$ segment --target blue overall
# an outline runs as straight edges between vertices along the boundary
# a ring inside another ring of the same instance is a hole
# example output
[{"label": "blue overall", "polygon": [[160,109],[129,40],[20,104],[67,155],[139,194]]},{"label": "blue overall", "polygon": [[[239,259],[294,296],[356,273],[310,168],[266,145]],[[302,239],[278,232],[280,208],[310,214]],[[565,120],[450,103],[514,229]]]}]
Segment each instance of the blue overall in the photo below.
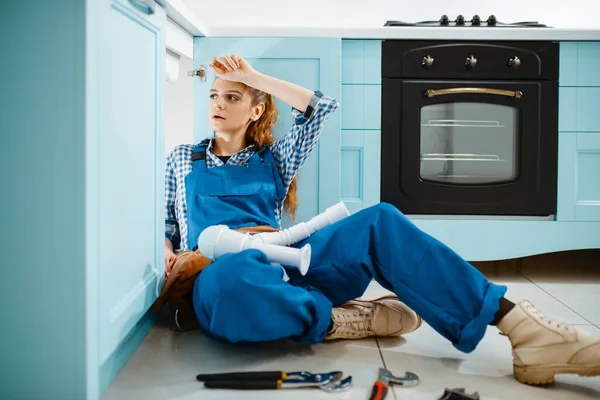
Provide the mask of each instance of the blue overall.
[{"label": "blue overall", "polygon": [[[385,288],[392,291],[434,329],[461,351],[470,353],[476,347],[499,308],[499,303],[507,288],[491,283],[475,268],[442,243],[420,230],[396,208],[386,202],[365,209],[319,231],[303,241],[292,245],[298,248],[309,242],[312,248],[311,267],[304,277],[296,268],[283,266],[291,280],[284,282],[282,267],[272,265],[262,252],[254,249],[223,256],[204,269],[195,282],[193,297],[195,313],[203,331],[210,337],[227,342],[262,342],[287,338],[302,343],[318,343],[324,339],[331,321],[331,306],[340,305],[361,296],[373,278]],[[276,199],[281,199],[283,188],[270,151],[266,150],[261,156],[253,155],[249,167],[227,165],[208,169],[202,156],[193,162],[193,170],[186,178],[190,248],[196,246],[198,234],[209,225],[226,224],[232,228],[251,225],[277,225],[274,210]],[[197,148],[199,154],[205,148]]]}]

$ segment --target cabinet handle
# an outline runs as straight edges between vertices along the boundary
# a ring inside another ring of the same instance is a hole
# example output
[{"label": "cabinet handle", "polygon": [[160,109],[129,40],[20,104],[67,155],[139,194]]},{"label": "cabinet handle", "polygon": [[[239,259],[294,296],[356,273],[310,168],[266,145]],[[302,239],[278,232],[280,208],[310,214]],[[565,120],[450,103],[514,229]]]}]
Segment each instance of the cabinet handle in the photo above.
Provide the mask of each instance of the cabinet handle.
[{"label": "cabinet handle", "polygon": [[129,0],[130,3],[135,7],[149,15],[151,15],[155,13],[155,0]]},{"label": "cabinet handle", "polygon": [[431,97],[443,95],[462,94],[485,94],[505,96],[510,97],[516,98],[520,98],[524,95],[521,91],[513,91],[497,89],[487,88],[451,88],[447,89],[440,89],[436,90],[430,89],[425,91],[425,97]]}]

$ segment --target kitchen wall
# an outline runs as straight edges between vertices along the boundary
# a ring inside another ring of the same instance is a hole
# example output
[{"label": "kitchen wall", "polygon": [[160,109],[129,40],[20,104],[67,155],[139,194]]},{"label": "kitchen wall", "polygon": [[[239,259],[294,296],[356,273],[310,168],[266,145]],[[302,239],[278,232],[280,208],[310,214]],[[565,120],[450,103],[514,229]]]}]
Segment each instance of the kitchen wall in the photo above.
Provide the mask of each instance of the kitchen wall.
[{"label": "kitchen wall", "polygon": [[187,143],[193,143],[193,117],[194,111],[193,78],[187,75],[188,71],[193,69],[193,60],[182,56],[180,62],[178,80],[174,83],[166,83],[166,120],[165,151],[167,155],[176,145]]}]

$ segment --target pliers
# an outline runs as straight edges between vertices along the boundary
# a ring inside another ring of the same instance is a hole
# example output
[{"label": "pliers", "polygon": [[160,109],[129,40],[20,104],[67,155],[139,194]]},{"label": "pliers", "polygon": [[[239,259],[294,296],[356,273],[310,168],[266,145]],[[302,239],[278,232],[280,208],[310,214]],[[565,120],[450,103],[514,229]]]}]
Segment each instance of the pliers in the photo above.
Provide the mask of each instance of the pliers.
[{"label": "pliers", "polygon": [[197,380],[203,382],[205,387],[217,389],[271,389],[292,388],[315,387],[328,392],[342,392],[348,390],[352,384],[352,377],[349,376],[342,380],[343,372],[339,371],[335,371],[327,373],[320,373],[314,374],[306,371],[298,372],[270,371],[261,371],[257,372],[239,372],[208,374],[200,374],[196,376]]}]

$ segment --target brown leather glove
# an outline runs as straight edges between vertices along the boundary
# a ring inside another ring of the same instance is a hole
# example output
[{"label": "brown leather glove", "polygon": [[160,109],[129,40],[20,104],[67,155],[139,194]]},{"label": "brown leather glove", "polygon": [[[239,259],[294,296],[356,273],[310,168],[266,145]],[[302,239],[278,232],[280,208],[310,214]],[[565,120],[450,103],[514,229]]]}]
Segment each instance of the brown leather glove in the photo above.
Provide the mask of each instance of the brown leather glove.
[{"label": "brown leather glove", "polygon": [[183,323],[190,329],[198,329],[197,322],[193,310],[192,305],[185,300],[184,296],[193,290],[196,279],[202,270],[213,261],[205,257],[198,251],[187,250],[178,254],[175,259],[173,268],[163,287],[160,295],[148,311],[152,312],[160,310],[165,304],[169,304],[169,306],[173,312],[177,312],[177,319]]},{"label": "brown leather glove", "polygon": [[[154,312],[163,308],[165,304],[168,304],[170,309],[177,314],[177,321],[179,325],[185,329],[200,329],[193,309],[193,305],[184,297],[192,291],[196,280],[201,271],[209,265],[212,261],[202,255],[199,251],[186,250],[177,255],[171,272],[163,287],[160,295],[148,311]],[[274,232],[278,229],[268,226],[254,226],[236,229],[240,232],[252,234],[267,232]]]}]

